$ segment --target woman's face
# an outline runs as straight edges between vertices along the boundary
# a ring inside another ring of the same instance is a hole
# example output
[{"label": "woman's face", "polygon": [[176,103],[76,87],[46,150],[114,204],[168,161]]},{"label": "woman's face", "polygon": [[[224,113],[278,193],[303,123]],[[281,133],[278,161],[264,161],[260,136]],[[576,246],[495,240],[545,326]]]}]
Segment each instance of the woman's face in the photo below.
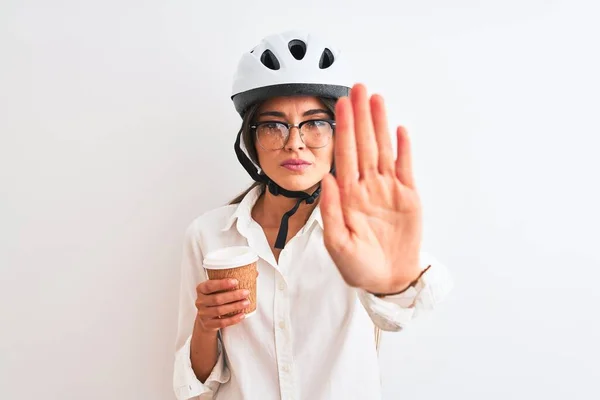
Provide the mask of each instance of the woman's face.
[{"label": "woman's face", "polygon": [[[329,120],[333,119],[331,114],[320,100],[315,97],[296,96],[292,97],[280,97],[269,99],[261,105],[256,114],[256,123],[258,127],[255,133],[255,146],[260,167],[279,186],[292,191],[308,191],[317,185],[331,169],[333,158],[333,133],[329,124],[316,120]],[[313,121],[304,124],[302,137],[299,128],[291,127],[285,143],[285,130],[281,124],[259,124],[266,121],[297,125],[305,121]]]}]

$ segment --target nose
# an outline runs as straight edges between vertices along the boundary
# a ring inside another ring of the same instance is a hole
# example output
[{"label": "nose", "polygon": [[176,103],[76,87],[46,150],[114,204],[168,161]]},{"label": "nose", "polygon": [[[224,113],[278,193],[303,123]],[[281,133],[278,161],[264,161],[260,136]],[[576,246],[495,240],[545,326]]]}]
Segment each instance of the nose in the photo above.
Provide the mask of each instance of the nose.
[{"label": "nose", "polygon": [[290,151],[304,149],[305,145],[302,139],[301,134],[299,128],[294,126],[290,128],[289,135],[287,142],[285,145],[285,149]]}]

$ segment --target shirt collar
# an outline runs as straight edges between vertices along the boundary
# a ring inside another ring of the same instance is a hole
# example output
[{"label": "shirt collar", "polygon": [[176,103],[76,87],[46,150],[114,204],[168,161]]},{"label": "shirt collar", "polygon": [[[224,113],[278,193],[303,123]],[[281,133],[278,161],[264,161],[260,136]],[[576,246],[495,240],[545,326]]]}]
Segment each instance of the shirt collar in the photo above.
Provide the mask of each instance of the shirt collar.
[{"label": "shirt collar", "polygon": [[[222,231],[228,231],[237,221],[239,226],[241,224],[248,225],[251,221],[251,215],[252,209],[262,192],[261,186],[256,186],[248,192],[237,206],[236,210],[228,219]],[[309,229],[315,222],[323,229],[323,223],[320,205],[317,205],[311,214],[307,222],[303,228],[302,233]]]},{"label": "shirt collar", "polygon": [[250,190],[244,197],[240,203],[237,206],[234,213],[231,215],[222,231],[226,231],[230,229],[235,222],[249,224],[251,220],[251,213],[254,206],[260,195],[262,190],[260,184]]},{"label": "shirt collar", "polygon": [[303,229],[306,230],[310,228],[316,221],[322,230],[323,228],[323,223],[322,216],[320,208],[320,204],[318,204],[310,216],[308,220]]}]

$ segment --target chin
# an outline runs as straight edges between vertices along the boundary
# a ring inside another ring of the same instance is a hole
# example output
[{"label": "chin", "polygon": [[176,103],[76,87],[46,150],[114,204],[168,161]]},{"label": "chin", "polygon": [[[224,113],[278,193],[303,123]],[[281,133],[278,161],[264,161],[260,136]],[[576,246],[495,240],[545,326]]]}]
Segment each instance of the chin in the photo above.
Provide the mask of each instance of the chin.
[{"label": "chin", "polygon": [[318,184],[322,178],[309,177],[297,176],[288,176],[284,177],[272,177],[273,181],[283,188],[290,191],[306,191]]}]

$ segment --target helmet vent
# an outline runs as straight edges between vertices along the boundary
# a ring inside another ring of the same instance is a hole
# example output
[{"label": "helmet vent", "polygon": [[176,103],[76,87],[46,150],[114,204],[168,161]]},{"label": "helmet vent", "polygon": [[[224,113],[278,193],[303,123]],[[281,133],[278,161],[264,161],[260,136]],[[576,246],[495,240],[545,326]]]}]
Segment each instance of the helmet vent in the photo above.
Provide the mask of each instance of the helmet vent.
[{"label": "helmet vent", "polygon": [[306,45],[303,41],[299,40],[293,40],[288,43],[288,47],[290,52],[296,60],[301,60],[304,58],[306,51]]},{"label": "helmet vent", "polygon": [[272,70],[276,70],[280,69],[280,65],[278,60],[274,54],[269,50],[265,50],[262,54],[260,58],[261,61],[263,65]]},{"label": "helmet vent", "polygon": [[334,61],[334,57],[332,51],[327,48],[325,48],[321,56],[319,63],[319,67],[320,69],[324,69],[328,68],[332,65]]}]

